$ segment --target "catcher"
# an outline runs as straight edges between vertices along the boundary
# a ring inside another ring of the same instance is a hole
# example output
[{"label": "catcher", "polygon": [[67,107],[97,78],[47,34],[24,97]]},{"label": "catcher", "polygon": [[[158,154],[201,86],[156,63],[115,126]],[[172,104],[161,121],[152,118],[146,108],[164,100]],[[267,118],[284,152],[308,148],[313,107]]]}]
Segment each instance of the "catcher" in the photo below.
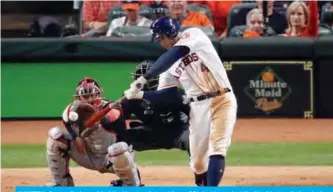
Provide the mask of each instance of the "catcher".
[{"label": "catcher", "polygon": [[[88,128],[84,127],[84,121],[88,119],[94,113],[106,106],[109,102],[100,98],[101,88],[94,79],[86,78],[78,83],[75,96],[75,101],[66,107],[63,113],[62,118],[67,131],[63,131],[58,127],[51,128],[48,133],[47,146],[47,160],[53,180],[53,186],[75,186],[69,168],[69,162],[70,158],[80,165],[88,169],[99,171],[101,173],[113,173],[118,176],[117,185],[126,186],[142,186],[139,171],[134,159],[134,153],[130,146],[125,142],[117,142],[117,138],[114,134],[110,133],[103,128],[99,122],[94,125],[94,132],[87,132],[87,130],[93,130]],[[111,184],[116,183],[111,181]],[[84,131],[86,134],[83,136]]]}]

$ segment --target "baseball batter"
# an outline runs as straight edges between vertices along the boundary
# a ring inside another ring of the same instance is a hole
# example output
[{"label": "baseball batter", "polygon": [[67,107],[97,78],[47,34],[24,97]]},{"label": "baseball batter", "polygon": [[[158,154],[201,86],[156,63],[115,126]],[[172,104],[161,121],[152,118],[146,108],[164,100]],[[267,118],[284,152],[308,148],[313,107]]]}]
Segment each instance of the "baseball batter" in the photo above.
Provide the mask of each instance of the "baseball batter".
[{"label": "baseball batter", "polygon": [[[190,28],[179,34],[180,27],[177,21],[168,17],[162,17],[154,22],[151,26],[153,35],[153,39],[158,41],[163,46],[169,50],[161,56],[147,73],[131,84],[130,89],[124,92],[127,99],[136,99],[141,98],[156,101],[162,101],[173,96],[176,92],[176,86],[182,85],[187,95],[186,101],[190,102],[190,154],[191,152],[190,166],[195,173],[200,174],[207,172],[207,176],[208,186],[217,186],[224,175],[225,161],[228,149],[231,143],[231,138],[236,119],[237,109],[237,102],[221,60],[207,35],[198,28]],[[151,77],[160,74],[160,78],[158,91],[152,92],[144,92],[140,89]]]},{"label": "baseball batter", "polygon": [[117,139],[115,135],[108,132],[98,123],[94,126],[98,126],[97,130],[90,135],[84,138],[81,137],[81,131],[79,126],[76,122],[78,117],[76,112],[82,102],[87,102],[91,104],[92,108],[99,110],[103,108],[107,102],[100,97],[101,89],[97,82],[93,79],[87,78],[79,82],[75,93],[76,100],[71,104],[66,107],[63,113],[62,118],[67,131],[63,131],[58,127],[51,128],[49,131],[49,136],[47,142],[47,159],[53,181],[53,186],[75,186],[69,168],[69,162],[70,158],[83,167],[103,173],[115,173],[120,179],[116,186],[141,186],[141,181],[139,172],[134,160],[134,153],[126,142],[117,142]]},{"label": "baseball batter", "polygon": [[[162,102],[152,102],[148,100],[139,99],[127,100],[122,101],[120,104],[119,111],[115,110],[104,117],[101,121],[103,127],[116,133],[118,138],[132,145],[135,151],[141,151],[161,149],[178,149],[189,152],[189,105],[183,103],[182,94],[183,96],[183,92],[180,88],[177,95],[176,93],[174,97],[170,97]],[[143,75],[154,65],[154,61],[145,60],[139,63],[136,67],[135,71],[132,75],[132,79],[135,80]],[[150,78],[143,88],[144,91],[153,91],[157,90],[159,82],[159,78],[158,76]],[[207,182],[205,175],[194,174],[196,185],[205,185]],[[125,120],[132,120],[126,127]]]}]

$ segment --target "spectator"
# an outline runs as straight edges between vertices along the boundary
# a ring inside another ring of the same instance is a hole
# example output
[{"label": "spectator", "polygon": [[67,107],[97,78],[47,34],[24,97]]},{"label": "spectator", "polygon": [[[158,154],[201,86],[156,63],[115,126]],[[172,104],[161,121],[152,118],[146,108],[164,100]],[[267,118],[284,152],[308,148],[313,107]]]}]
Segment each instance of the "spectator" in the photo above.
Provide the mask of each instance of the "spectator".
[{"label": "spectator", "polygon": [[196,26],[211,27],[213,30],[214,28],[211,22],[208,17],[204,14],[199,12],[190,11],[186,11],[187,2],[184,0],[179,0],[175,1],[168,1],[169,15],[171,17],[177,19],[180,23],[182,27],[189,26]]},{"label": "spectator", "polygon": [[264,19],[262,11],[259,9],[253,9],[247,14],[246,19],[246,23],[247,27],[245,31],[244,32],[243,37],[260,37],[264,32]]},{"label": "spectator", "polygon": [[83,17],[84,27],[85,31],[92,30],[98,30],[102,33],[105,33],[107,28],[107,17],[109,12],[112,7],[119,4],[119,0],[101,1],[92,1],[84,0],[83,5]]},{"label": "spectator", "polygon": [[231,7],[236,4],[239,4],[243,1],[239,0],[217,1],[211,1],[207,0],[205,1],[197,1],[199,2],[194,1],[197,3],[203,4],[209,7],[212,13],[213,17],[213,23],[215,31],[217,35],[218,36],[222,38],[222,37],[226,36],[227,28],[227,20]]},{"label": "spectator", "polygon": [[61,35],[61,27],[57,18],[53,16],[42,16],[38,18],[34,20],[34,21],[30,26],[28,32],[28,36],[31,37],[60,37]]},{"label": "spectator", "polygon": [[[268,25],[272,27],[274,31],[278,34],[284,34],[287,27],[287,22],[285,18],[285,16],[281,15],[281,14],[274,10],[274,0],[268,0],[267,3],[267,11],[268,21]],[[263,11],[263,0],[257,0],[258,8]]]},{"label": "spectator", "polygon": [[285,35],[286,36],[310,37],[317,37],[318,35],[318,30],[319,26],[318,19],[319,21],[318,10],[318,5],[316,0],[306,2],[308,3],[308,8],[304,2],[302,2],[296,1],[290,4],[287,10],[286,17],[287,15],[288,27],[287,31]]},{"label": "spectator", "polygon": [[125,12],[126,12],[126,16],[114,19],[111,23],[106,35],[107,36],[111,36],[112,32],[118,27],[125,26],[136,26],[149,27],[152,23],[152,21],[144,17],[140,16],[140,5],[139,1],[123,1],[122,3],[122,7]]}]

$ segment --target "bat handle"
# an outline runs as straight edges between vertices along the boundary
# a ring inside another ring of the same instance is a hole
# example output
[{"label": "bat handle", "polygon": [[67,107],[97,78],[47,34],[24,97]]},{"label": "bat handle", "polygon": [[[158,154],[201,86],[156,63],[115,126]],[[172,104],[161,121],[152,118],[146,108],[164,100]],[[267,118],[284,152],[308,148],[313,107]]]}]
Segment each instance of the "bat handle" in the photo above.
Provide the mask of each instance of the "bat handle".
[{"label": "bat handle", "polygon": [[85,121],[85,126],[87,127],[91,127],[95,123],[101,119],[109,112],[113,109],[115,108],[122,102],[127,98],[125,97],[123,97],[121,98],[116,101],[112,103],[113,102],[109,102],[107,105],[107,107],[103,108],[103,109],[95,114],[89,119]]}]

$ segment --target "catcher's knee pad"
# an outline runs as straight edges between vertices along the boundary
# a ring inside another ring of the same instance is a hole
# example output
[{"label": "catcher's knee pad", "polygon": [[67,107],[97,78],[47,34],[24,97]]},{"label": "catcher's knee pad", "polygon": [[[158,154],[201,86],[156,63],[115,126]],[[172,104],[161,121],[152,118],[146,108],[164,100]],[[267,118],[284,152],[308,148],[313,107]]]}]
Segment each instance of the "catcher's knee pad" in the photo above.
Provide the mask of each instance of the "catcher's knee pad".
[{"label": "catcher's knee pad", "polygon": [[50,155],[54,155],[58,154],[62,156],[69,150],[69,140],[65,138],[64,132],[58,127],[54,127],[50,129],[48,133],[49,136],[47,142],[47,153]]},{"label": "catcher's knee pad", "polygon": [[129,147],[126,142],[119,142],[109,146],[108,151],[108,157],[110,162],[112,162],[114,170],[117,176],[122,180],[124,185],[127,186],[140,186],[141,182],[138,173],[136,164],[132,155],[130,152]]},{"label": "catcher's knee pad", "polygon": [[51,128],[49,132],[49,136],[47,140],[47,159],[48,165],[51,171],[51,174],[53,179],[54,185],[61,186],[74,186],[73,180],[69,172],[69,157],[68,153],[69,147],[69,140],[66,139],[63,132],[62,131],[59,127],[53,127],[55,128]]}]

